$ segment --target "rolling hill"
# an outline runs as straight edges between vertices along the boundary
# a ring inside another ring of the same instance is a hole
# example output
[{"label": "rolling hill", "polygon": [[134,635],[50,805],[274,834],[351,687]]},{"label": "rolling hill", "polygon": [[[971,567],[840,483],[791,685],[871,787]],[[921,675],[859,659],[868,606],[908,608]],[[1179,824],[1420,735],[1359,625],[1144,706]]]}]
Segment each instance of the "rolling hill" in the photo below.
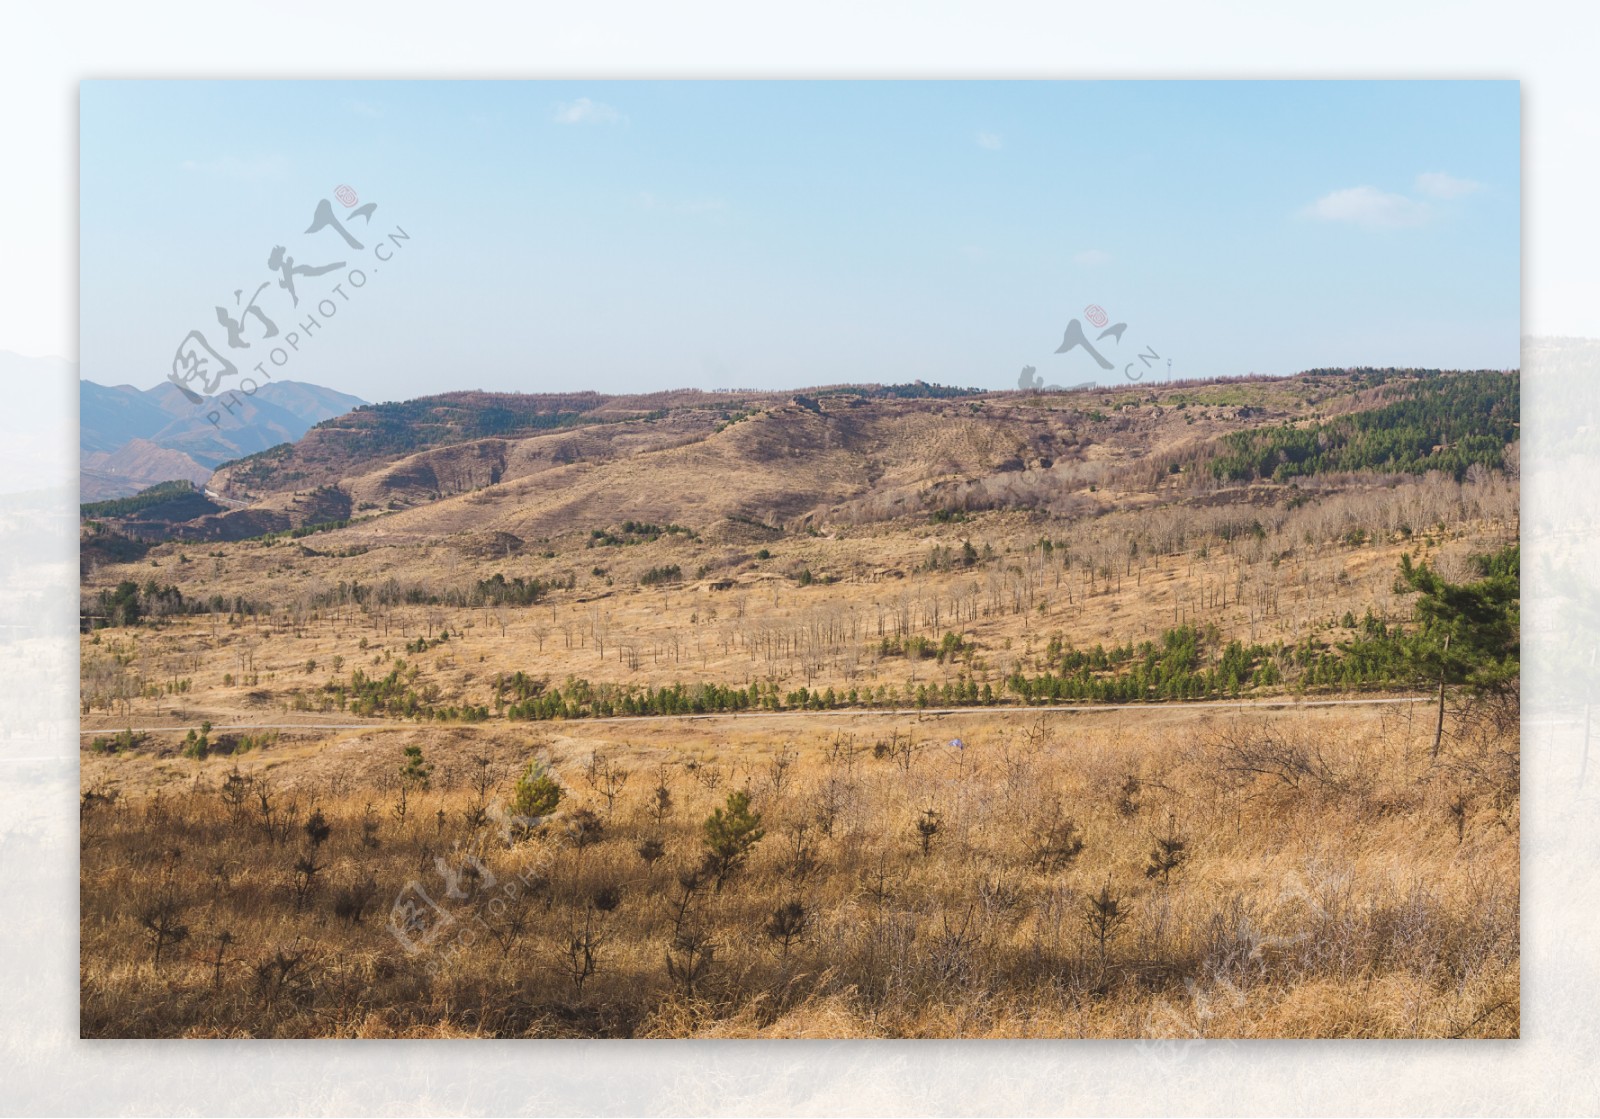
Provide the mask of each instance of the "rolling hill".
[{"label": "rolling hill", "polygon": [[1319,484],[1348,475],[1418,475],[1433,470],[1459,477],[1474,463],[1494,467],[1516,431],[1516,374],[1391,370],[1321,370],[1293,377],[1042,393],[954,393],[929,387],[844,387],[771,394],[668,393],[630,397],[456,393],[358,409],[318,424],[297,440],[230,462],[203,480],[225,509],[166,526],[175,539],[236,540],[275,532],[335,530],[349,546],[398,545],[453,539],[529,543],[583,535],[628,520],[686,525],[712,536],[744,541],[765,532],[819,532],[902,517],[1019,509],[1073,518],[1128,505],[1249,500],[1266,485]]}]

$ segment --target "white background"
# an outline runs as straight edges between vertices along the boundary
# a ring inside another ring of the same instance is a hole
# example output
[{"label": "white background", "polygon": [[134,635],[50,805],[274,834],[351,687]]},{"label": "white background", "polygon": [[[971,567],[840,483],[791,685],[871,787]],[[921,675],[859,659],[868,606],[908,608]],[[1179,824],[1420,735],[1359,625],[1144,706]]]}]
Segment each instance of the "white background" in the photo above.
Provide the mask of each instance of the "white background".
[{"label": "white background", "polygon": [[[1595,504],[1596,349],[1558,359],[1535,345],[1524,356],[1525,720],[1523,1040],[1511,1042],[1406,1043],[758,1042],[687,1043],[84,1042],[77,1039],[75,380],[7,382],[0,407],[0,504],[27,514],[0,547],[0,594],[36,603],[29,625],[0,633],[0,1111],[13,1114],[859,1114],[1594,1114],[1599,1110],[1600,922],[1600,776],[1580,777],[1593,666],[1600,612],[1593,565],[1562,582],[1559,558],[1577,548],[1600,556]],[[1600,17],[1594,4],[1184,3],[634,3],[536,4],[208,3],[7,5],[0,19],[0,351],[76,356],[76,83],[86,77],[1491,77],[1521,79],[1524,99],[1524,333],[1600,337],[1600,283],[1593,274],[1600,133]],[[55,493],[19,497],[8,478],[59,478]]]}]

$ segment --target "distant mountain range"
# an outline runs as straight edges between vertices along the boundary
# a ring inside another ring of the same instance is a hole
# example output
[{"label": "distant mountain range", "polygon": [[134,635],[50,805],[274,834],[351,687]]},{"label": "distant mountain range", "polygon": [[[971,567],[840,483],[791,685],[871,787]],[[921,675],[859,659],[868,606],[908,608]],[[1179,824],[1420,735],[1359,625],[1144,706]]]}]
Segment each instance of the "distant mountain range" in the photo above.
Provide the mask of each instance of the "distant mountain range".
[{"label": "distant mountain range", "polygon": [[[282,444],[296,442],[317,423],[344,414],[366,402],[356,397],[307,383],[282,380],[265,384],[249,395],[238,393],[231,411],[211,398],[197,406],[169,382],[144,391],[130,385],[106,386],[87,380],[80,381],[80,501],[88,502],[128,496],[159,482],[182,479],[203,485],[218,465]],[[213,412],[219,413],[215,425],[207,417]]]}]

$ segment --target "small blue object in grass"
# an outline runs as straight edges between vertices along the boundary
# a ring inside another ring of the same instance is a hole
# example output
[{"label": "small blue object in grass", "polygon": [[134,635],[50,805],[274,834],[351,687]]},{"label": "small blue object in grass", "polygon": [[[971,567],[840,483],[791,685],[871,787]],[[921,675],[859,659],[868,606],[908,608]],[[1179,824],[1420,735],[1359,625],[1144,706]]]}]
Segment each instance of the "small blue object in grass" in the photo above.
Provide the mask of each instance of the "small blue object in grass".
[{"label": "small blue object in grass", "polygon": [[957,738],[951,740],[949,744],[952,747],[958,750],[964,750],[964,743],[961,739]]}]

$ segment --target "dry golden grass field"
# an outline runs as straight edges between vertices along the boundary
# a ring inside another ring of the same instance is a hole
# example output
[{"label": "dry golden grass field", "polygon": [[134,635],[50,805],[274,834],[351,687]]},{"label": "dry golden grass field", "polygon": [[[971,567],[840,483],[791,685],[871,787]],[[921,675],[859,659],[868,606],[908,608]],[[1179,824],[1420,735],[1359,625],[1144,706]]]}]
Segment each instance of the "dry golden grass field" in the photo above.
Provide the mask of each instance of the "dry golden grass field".
[{"label": "dry golden grass field", "polygon": [[[284,734],[268,749],[160,767],[132,755],[85,760],[82,1031],[88,1036],[1511,1037],[1518,1028],[1518,831],[1515,742],[1486,722],[1457,740],[1444,764],[1430,763],[1427,704],[1276,711],[1222,710],[633,720],[524,731],[496,727]],[[719,885],[705,867],[704,819],[745,791],[764,834]],[[530,758],[546,759],[568,794],[553,818],[525,830],[507,818],[516,776]],[[404,746],[419,745],[431,776],[401,799]]]},{"label": "dry golden grass field", "polygon": [[[136,546],[86,520],[83,551],[81,1032],[92,1037],[1515,1037],[1518,1032],[1520,767],[1514,690],[1486,699],[1452,687],[1436,741],[1436,697],[1387,661],[1418,599],[1395,581],[1403,557],[1463,583],[1518,536],[1514,471],[1334,476],[1223,487],[1197,469],[1220,432],[1373,405],[1311,381],[1090,400],[1066,409],[1058,397],[750,407],[729,417],[696,412],[354,461],[321,429],[264,466],[226,468],[213,483],[251,508],[196,520]],[[270,535],[231,539],[245,522]]]}]

